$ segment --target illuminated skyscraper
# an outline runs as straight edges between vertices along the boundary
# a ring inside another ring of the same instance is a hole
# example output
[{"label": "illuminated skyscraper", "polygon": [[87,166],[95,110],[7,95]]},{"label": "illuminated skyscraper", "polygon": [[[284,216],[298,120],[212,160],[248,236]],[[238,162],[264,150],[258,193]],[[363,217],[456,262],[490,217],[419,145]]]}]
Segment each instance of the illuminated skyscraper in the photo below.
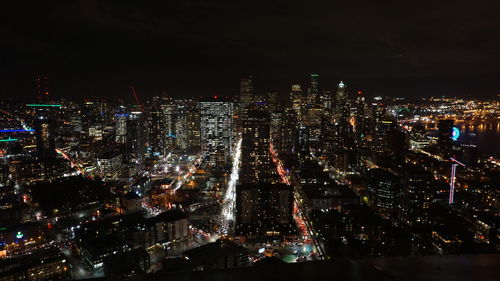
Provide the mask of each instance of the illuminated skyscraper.
[{"label": "illuminated skyscraper", "polygon": [[269,177],[269,171],[272,170],[270,166],[271,162],[270,155],[270,117],[268,112],[261,110],[251,110],[242,120],[242,139],[242,163],[240,173],[240,183],[254,183],[266,181]]},{"label": "illuminated skyscraper", "polygon": [[127,152],[126,156],[129,164],[133,164],[134,168],[139,169],[144,166],[144,152],[145,154],[144,145],[144,121],[143,117],[142,112],[132,112],[128,117],[126,122],[127,130],[126,136],[127,134],[126,146]]},{"label": "illuminated skyscraper", "polygon": [[295,111],[289,108],[282,111],[278,111],[271,113],[271,139],[275,150],[279,153],[293,153],[295,150],[297,138],[297,117]]},{"label": "illuminated skyscraper", "polygon": [[345,107],[347,107],[347,91],[346,86],[341,80],[337,88],[335,99],[335,114],[337,118],[340,118]]},{"label": "illuminated skyscraper", "polygon": [[337,124],[336,134],[338,139],[338,145],[345,148],[348,144],[348,140],[351,136],[350,135],[351,131],[351,126],[349,121],[350,115],[350,110],[347,97],[347,92],[346,85],[341,81],[338,85],[336,94],[335,107],[335,112],[334,116]]},{"label": "illuminated skyscraper", "polygon": [[188,150],[195,152],[196,151],[200,151],[201,147],[200,124],[200,111],[197,103],[193,101],[189,101],[186,119],[186,128],[187,140],[188,144],[187,146]]},{"label": "illuminated skyscraper", "polygon": [[55,135],[54,124],[52,119],[46,115],[39,115],[34,121],[35,132],[36,142],[38,157],[40,161],[44,161],[55,158],[56,153],[55,152]]},{"label": "illuminated skyscraper", "polygon": [[165,120],[163,112],[161,109],[161,99],[158,97],[154,97],[152,102],[148,104],[147,119],[147,125],[145,129],[146,134],[147,138],[147,152],[149,156],[156,156],[165,155],[165,142],[166,138],[165,129]]},{"label": "illuminated skyscraper", "polygon": [[213,100],[201,101],[199,105],[201,121],[200,125],[202,150],[208,154],[208,161],[210,165],[218,167],[224,167],[230,164],[230,160],[233,143],[233,102],[228,100],[218,99],[211,99]]},{"label": "illuminated skyscraper", "polygon": [[291,88],[290,99],[291,103],[291,107],[296,113],[299,123],[302,119],[302,115],[304,103],[304,100],[303,93],[299,84],[293,84]]},{"label": "illuminated skyscraper", "polygon": [[315,105],[318,103],[319,99],[319,75],[317,74],[311,74],[310,77],[310,81],[309,86],[307,90],[307,104],[311,105]]},{"label": "illuminated skyscraper", "polygon": [[369,178],[368,189],[368,193],[374,207],[382,216],[393,219],[400,210],[401,201],[401,180],[393,174],[385,170],[379,169],[371,169],[368,174]]},{"label": "illuminated skyscraper", "polygon": [[171,98],[163,100],[161,107],[163,112],[164,118],[164,132],[166,136],[166,140],[165,145],[167,151],[174,149],[176,144],[176,134],[175,130],[176,124],[175,125],[176,109],[176,105]]},{"label": "illuminated skyscraper", "polygon": [[187,103],[189,102],[186,100],[176,100],[175,113],[175,128],[174,126],[175,133],[176,149],[182,150],[186,150],[188,146],[187,122],[188,108]]},{"label": "illuminated skyscraper", "polygon": [[130,114],[126,113],[120,112],[122,113],[115,114],[115,141],[118,143],[122,143],[120,144],[126,143],[127,133],[127,119],[129,115]]}]

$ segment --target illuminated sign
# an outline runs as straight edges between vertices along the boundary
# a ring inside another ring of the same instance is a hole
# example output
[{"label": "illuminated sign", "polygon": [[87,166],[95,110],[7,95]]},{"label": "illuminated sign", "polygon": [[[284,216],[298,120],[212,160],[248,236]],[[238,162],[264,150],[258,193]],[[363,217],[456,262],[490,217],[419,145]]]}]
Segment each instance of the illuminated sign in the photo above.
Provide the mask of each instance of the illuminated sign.
[{"label": "illuminated sign", "polygon": [[457,141],[458,137],[459,139],[460,134],[460,130],[458,128],[454,127],[452,129],[452,139],[453,141]]},{"label": "illuminated sign", "polygon": [[19,140],[14,138],[10,138],[8,139],[0,139],[0,142],[9,142],[15,141]]},{"label": "illuminated sign", "polygon": [[4,133],[17,132],[33,132],[36,130],[30,129],[2,129],[1,131],[0,129],[0,133]]}]

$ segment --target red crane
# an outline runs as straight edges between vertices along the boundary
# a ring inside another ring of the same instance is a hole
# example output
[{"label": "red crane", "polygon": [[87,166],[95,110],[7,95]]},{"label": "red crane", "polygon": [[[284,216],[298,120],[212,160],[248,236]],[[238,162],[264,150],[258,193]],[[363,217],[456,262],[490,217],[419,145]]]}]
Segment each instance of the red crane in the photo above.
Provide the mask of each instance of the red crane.
[{"label": "red crane", "polygon": [[136,102],[137,105],[142,111],[143,107],[139,100],[138,95],[137,95],[135,90],[133,86],[131,85],[129,86],[132,92]]}]

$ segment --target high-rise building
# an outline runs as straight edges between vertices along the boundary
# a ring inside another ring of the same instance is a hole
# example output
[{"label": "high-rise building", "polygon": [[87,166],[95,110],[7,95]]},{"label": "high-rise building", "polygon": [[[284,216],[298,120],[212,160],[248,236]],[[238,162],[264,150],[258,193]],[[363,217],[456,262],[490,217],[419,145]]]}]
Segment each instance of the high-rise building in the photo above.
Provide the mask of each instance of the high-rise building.
[{"label": "high-rise building", "polygon": [[249,78],[244,78],[240,79],[240,103],[244,108],[254,104],[253,103],[255,102],[253,86],[252,76],[247,77]]},{"label": "high-rise building", "polygon": [[[112,120],[117,121],[117,117],[112,116],[108,111],[108,104],[102,100],[94,99],[92,100],[84,100],[81,109],[81,120],[82,132],[84,136],[89,137],[89,141],[97,141],[102,139],[102,131],[108,120]],[[115,129],[117,129],[116,122],[115,124]],[[115,131],[115,139],[117,132]],[[115,113],[119,114],[120,112]]]},{"label": "high-rise building", "polygon": [[116,178],[119,174],[122,166],[123,156],[121,152],[117,150],[111,150],[102,154],[97,157],[97,166],[101,175],[102,176],[108,179],[112,179]]},{"label": "high-rise building", "polygon": [[401,202],[401,181],[397,176],[387,171],[380,169],[371,169],[368,174],[369,178],[368,191],[369,196],[372,202],[372,206],[376,208],[379,213],[385,217],[390,218],[398,218]]},{"label": "high-rise building", "polygon": [[307,97],[306,101],[308,105],[315,105],[318,103],[319,99],[319,75],[317,74],[312,74],[311,73],[310,78],[309,86],[307,90]]},{"label": "high-rise building", "polygon": [[431,172],[426,171],[420,166],[406,166],[403,173],[403,183],[404,203],[403,207],[404,213],[404,218],[408,224],[418,223],[423,224],[428,223],[430,219],[429,217],[431,204],[435,197],[437,188],[434,187],[434,177]]},{"label": "high-rise building", "polygon": [[271,161],[270,156],[270,116],[268,112],[261,110],[250,110],[247,115],[242,118],[242,156],[241,154],[242,163],[240,171],[240,182],[245,184],[250,183],[265,182],[267,177],[269,180],[269,174]]},{"label": "high-rise building", "polygon": [[279,153],[289,154],[294,152],[295,150],[297,138],[297,119],[296,112],[292,109],[288,108],[283,111],[278,111],[271,113],[271,138],[274,149]]},{"label": "high-rise building", "polygon": [[175,130],[176,124],[176,106],[173,99],[164,99],[161,106],[165,120],[164,123],[165,127],[164,132],[166,135],[166,141],[165,145],[167,151],[174,149],[176,144],[176,134]]},{"label": "high-rise building", "polygon": [[248,185],[238,185],[236,188],[236,216],[235,233],[239,236],[261,237],[266,236],[282,236],[294,232],[294,224],[292,216],[293,198],[292,187],[284,184],[273,184],[260,183]]},{"label": "high-rise building", "polygon": [[366,138],[369,133],[368,120],[366,113],[367,112],[366,107],[365,97],[362,91],[358,91],[354,102],[355,104],[355,112],[354,116],[355,124],[354,129],[355,135],[355,139],[358,144],[362,144]]},{"label": "high-rise building", "polygon": [[344,81],[340,81],[340,83],[338,85],[335,97],[335,111],[337,116],[340,116],[342,111],[343,107],[347,106],[347,90],[346,85],[342,82]]},{"label": "high-rise building", "polygon": [[372,103],[371,111],[372,111],[371,125],[370,126],[371,130],[372,144],[372,148],[376,151],[381,151],[384,149],[387,133],[392,126],[393,122],[386,120],[386,110],[385,106],[381,103]]},{"label": "high-rise building", "polygon": [[201,150],[200,122],[200,111],[197,103],[192,101],[188,104],[188,109],[186,119],[186,124],[187,144],[188,150],[195,152]]},{"label": "high-rise building", "polygon": [[175,128],[174,126],[175,133],[176,149],[182,150],[186,150],[188,147],[187,119],[188,114],[188,110],[187,100],[176,100],[175,113]]},{"label": "high-rise building", "polygon": [[54,123],[52,119],[47,115],[43,115],[41,114],[34,120],[35,134],[37,150],[38,157],[40,161],[44,161],[49,160],[55,158],[56,154],[55,149],[55,138]]},{"label": "high-rise building", "polygon": [[115,115],[115,121],[116,119],[115,128],[115,141],[122,144],[126,143],[127,135],[127,119],[130,115],[127,113],[122,113],[124,112],[116,114]]},{"label": "high-rise building", "polygon": [[338,85],[337,92],[336,90],[335,110],[334,117],[336,121],[336,129],[337,143],[338,147],[345,147],[349,146],[349,142],[352,137],[351,134],[352,130],[350,122],[350,110],[348,101],[347,96],[347,92],[346,85],[341,81]]},{"label": "high-rise building", "polygon": [[291,103],[291,107],[296,113],[299,123],[302,119],[302,114],[304,106],[304,100],[303,93],[299,84],[293,84],[291,88],[290,99]]},{"label": "high-rise building", "polygon": [[331,115],[334,99],[332,92],[333,91],[326,90],[321,92],[320,100],[320,104],[325,111],[325,114]]},{"label": "high-rise building", "polygon": [[233,102],[228,100],[220,99],[213,99],[199,102],[201,122],[200,125],[202,150],[208,154],[208,161],[210,165],[218,167],[226,167],[230,162],[231,153],[233,145],[233,116],[234,112],[233,107]]},{"label": "high-rise building", "polygon": [[273,112],[279,110],[280,106],[279,93],[275,91],[272,91],[267,94],[267,108],[269,112]]},{"label": "high-rise building", "polygon": [[151,156],[156,157],[166,154],[166,148],[165,144],[166,140],[165,125],[165,118],[162,110],[161,109],[161,101],[158,97],[154,97],[152,103],[148,105],[147,117],[146,124],[145,132],[147,137],[147,153],[151,158]]},{"label": "high-rise building", "polygon": [[133,164],[133,168],[139,169],[144,166],[144,156],[145,152],[144,145],[144,121],[143,117],[142,112],[132,112],[129,116],[126,122],[127,129],[126,152],[126,159],[129,164]]},{"label": "high-rise building", "polygon": [[451,156],[452,144],[452,139],[453,127],[454,121],[452,120],[446,119],[448,120],[439,120],[438,127],[438,147],[440,151],[440,154],[444,157],[449,157]]}]

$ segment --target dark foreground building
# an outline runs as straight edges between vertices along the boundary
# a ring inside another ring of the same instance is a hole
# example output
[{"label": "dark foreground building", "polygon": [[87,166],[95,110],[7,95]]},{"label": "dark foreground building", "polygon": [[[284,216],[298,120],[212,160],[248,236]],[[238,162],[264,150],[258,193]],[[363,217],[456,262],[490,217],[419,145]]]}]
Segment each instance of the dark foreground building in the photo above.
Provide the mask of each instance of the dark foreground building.
[{"label": "dark foreground building", "polygon": [[292,187],[284,184],[277,184],[257,183],[259,184],[239,185],[236,189],[236,219],[235,232],[237,236],[245,236],[250,238],[259,237],[275,237],[284,236],[293,233],[294,229],[294,222],[292,216],[293,200]]},{"label": "dark foreground building", "polygon": [[[370,281],[472,281],[496,281],[500,275],[500,254],[487,255],[435,256],[431,257],[427,256],[402,257],[394,258],[377,258],[358,261],[343,258],[325,261],[294,263],[275,263],[229,270],[202,271],[170,272],[161,271],[153,274],[143,275],[133,279],[139,281],[146,280],[155,281],[170,280],[183,281],[192,280],[205,281],[209,280],[226,281],[252,281],[264,278],[276,281],[286,280],[303,281],[315,280]],[[91,279],[96,281],[107,280],[123,280],[118,278],[108,279]]]}]

